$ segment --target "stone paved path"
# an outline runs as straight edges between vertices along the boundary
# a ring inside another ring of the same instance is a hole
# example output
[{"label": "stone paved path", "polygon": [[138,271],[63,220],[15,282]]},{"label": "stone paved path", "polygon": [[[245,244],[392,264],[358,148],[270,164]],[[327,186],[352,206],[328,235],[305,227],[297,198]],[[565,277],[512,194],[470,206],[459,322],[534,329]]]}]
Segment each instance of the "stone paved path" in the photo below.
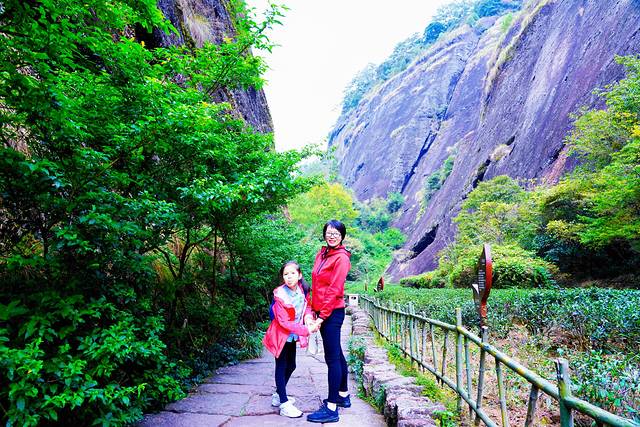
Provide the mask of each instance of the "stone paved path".
[{"label": "stone paved path", "polygon": [[[273,374],[275,366],[274,357],[266,349],[262,357],[219,369],[216,375],[210,378],[193,393],[184,399],[169,405],[160,413],[145,416],[139,427],[197,427],[222,426],[226,427],[247,426],[309,426],[318,425],[306,421],[306,415],[319,407],[322,399],[327,397],[327,370],[323,353],[315,356],[307,355],[305,351],[298,348],[297,355],[297,368],[289,382],[287,389],[288,394],[296,398],[296,406],[305,413],[302,418],[290,419],[278,415],[278,408],[271,407],[271,395],[275,390]],[[348,382],[351,393],[352,406],[346,409],[340,408],[340,422],[326,425],[333,426],[386,427],[385,419],[371,406],[357,397],[357,389],[351,374]],[[343,350],[347,350],[347,343],[351,330],[351,317],[347,315],[342,331]]]}]

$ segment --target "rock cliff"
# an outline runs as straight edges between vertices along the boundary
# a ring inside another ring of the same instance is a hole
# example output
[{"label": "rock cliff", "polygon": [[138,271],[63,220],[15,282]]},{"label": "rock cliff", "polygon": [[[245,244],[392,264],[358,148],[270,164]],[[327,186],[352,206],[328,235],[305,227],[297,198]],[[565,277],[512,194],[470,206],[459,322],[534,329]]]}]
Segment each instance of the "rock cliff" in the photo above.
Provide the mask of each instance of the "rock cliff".
[{"label": "rock cliff", "polygon": [[[638,53],[640,46],[640,4],[635,0],[603,1],[587,0],[542,0],[528,3],[507,29],[502,18],[486,18],[472,28],[467,26],[443,37],[406,70],[370,92],[355,109],[340,118],[330,136],[329,146],[335,147],[340,175],[361,201],[383,196],[393,191],[401,191],[406,201],[394,223],[408,235],[408,241],[387,271],[394,279],[431,270],[437,263],[437,253],[454,239],[456,229],[452,220],[459,211],[462,200],[481,181],[503,174],[518,178],[555,182],[573,164],[564,147],[564,138],[572,124],[571,114],[583,107],[598,106],[601,101],[593,92],[623,77],[624,71],[614,56]],[[438,187],[425,189],[429,176],[441,170],[446,159],[454,159],[452,171]]]},{"label": "rock cliff", "polygon": [[[220,44],[225,37],[233,37],[235,32],[231,15],[229,2],[224,0],[158,0],[158,7],[177,30],[177,34],[173,33],[167,34],[155,29],[152,35],[141,29],[136,30],[136,36],[146,42],[149,47],[180,45],[199,47],[206,41]],[[219,90],[212,96],[216,102],[229,102],[233,107],[254,129],[264,133],[273,131],[273,126],[264,91],[250,88],[249,89]]]}]

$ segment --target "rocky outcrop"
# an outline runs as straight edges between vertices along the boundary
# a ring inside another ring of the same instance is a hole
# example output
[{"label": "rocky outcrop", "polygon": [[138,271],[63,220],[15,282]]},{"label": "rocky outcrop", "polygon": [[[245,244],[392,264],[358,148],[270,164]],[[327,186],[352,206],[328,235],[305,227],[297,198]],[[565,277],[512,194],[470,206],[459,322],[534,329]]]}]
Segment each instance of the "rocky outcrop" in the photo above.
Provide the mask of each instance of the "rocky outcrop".
[{"label": "rocky outcrop", "polygon": [[436,426],[433,416],[433,412],[446,410],[442,403],[435,403],[421,394],[423,387],[415,384],[415,378],[403,376],[397,373],[395,367],[389,362],[386,350],[376,346],[373,341],[373,334],[370,328],[371,319],[365,310],[355,307],[352,311],[352,336],[361,337],[366,341],[363,372],[363,387],[365,394],[381,404],[383,413],[388,425],[402,427],[417,427]]},{"label": "rocky outcrop", "polygon": [[[583,107],[598,106],[601,101],[593,91],[623,78],[624,70],[615,60],[615,56],[637,53],[640,47],[640,9],[633,0],[602,2],[590,0],[539,0],[521,11],[507,31],[503,30],[503,20],[485,21],[474,28],[463,28],[441,40],[411,66],[364,98],[355,110],[340,118],[330,137],[330,145],[336,147],[340,174],[361,200],[384,196],[392,191],[402,191],[406,201],[394,224],[409,236],[401,256],[394,260],[388,272],[395,279],[429,270],[436,266],[438,252],[454,238],[456,230],[452,220],[459,211],[462,200],[481,181],[503,174],[518,178],[555,182],[573,163],[564,150],[564,138],[571,127],[571,115]],[[451,155],[454,159],[453,169],[440,188],[425,201],[425,182]]]},{"label": "rocky outcrop", "polygon": [[[232,37],[235,33],[233,22],[230,12],[231,7],[228,1],[222,0],[158,0],[158,6],[177,31],[166,34],[156,28],[151,35],[139,28],[136,32],[136,37],[146,42],[147,46],[152,47],[179,45],[186,45],[192,47],[200,47],[207,41],[219,44],[227,37]],[[228,90],[223,88],[215,92],[212,97],[215,102],[229,102],[235,111],[241,115],[243,119],[256,130],[264,133],[274,131],[271,117],[264,92],[253,88]]]}]

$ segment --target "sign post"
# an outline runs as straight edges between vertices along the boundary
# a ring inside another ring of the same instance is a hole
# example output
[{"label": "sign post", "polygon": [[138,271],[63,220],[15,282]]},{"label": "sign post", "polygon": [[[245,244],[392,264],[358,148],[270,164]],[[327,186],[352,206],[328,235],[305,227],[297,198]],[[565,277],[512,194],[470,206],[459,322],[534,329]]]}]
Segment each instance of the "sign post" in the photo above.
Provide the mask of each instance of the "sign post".
[{"label": "sign post", "polygon": [[480,328],[487,326],[487,308],[486,303],[491,289],[492,281],[492,265],[491,250],[488,244],[483,244],[483,250],[478,260],[477,269],[477,283],[473,283],[472,287],[474,295],[474,299],[480,319]]}]

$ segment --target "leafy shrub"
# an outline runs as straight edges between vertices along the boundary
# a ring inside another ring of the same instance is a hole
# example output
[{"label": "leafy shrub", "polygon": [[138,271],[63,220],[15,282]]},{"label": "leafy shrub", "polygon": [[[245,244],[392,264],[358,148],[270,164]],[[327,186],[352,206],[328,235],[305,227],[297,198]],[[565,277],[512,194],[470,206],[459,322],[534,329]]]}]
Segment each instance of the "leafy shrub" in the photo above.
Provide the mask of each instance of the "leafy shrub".
[{"label": "leafy shrub", "polygon": [[441,276],[436,272],[432,271],[420,275],[412,276],[405,277],[400,280],[400,285],[407,287],[420,288],[424,289],[437,288],[444,288],[446,284],[446,279]]},{"label": "leafy shrub", "polygon": [[356,382],[361,386],[363,378],[364,359],[366,348],[366,342],[363,337],[353,336],[348,340],[348,351],[347,362],[354,374]]},{"label": "leafy shrub", "polygon": [[395,213],[401,208],[404,203],[404,196],[399,192],[392,192],[387,195],[387,208],[390,213]]},{"label": "leafy shrub", "polygon": [[574,374],[573,381],[576,395],[604,409],[624,417],[633,419],[636,423],[640,423],[640,358],[636,355],[606,354],[601,351],[592,351],[581,353],[571,358],[571,366]]},{"label": "leafy shrub", "polygon": [[387,201],[381,198],[375,198],[367,202],[360,204],[359,210],[359,214],[357,222],[361,229],[366,230],[372,233],[383,232],[388,228],[393,216],[389,211]]},{"label": "leafy shrub", "polygon": [[393,249],[399,249],[404,243],[407,237],[399,229],[392,227],[387,229],[383,232],[374,234],[374,238],[382,244],[387,247]]},{"label": "leafy shrub", "polygon": [[444,161],[440,168],[439,168],[426,178],[424,185],[424,195],[423,204],[426,206],[435,193],[440,189],[452,171],[456,155],[452,154]]},{"label": "leafy shrub", "polygon": [[15,303],[0,307],[1,321],[8,326],[0,328],[0,381],[7,386],[0,389],[0,400],[7,411],[8,425],[32,426],[73,419],[76,424],[119,425],[136,421],[150,404],[161,405],[184,396],[180,383],[189,371],[168,361],[165,354],[166,346],[160,339],[164,323],[161,317],[149,313],[135,316],[131,313],[119,309],[102,299],[87,302],[82,296],[74,295],[63,298],[53,293],[33,295],[32,303],[37,302],[45,311],[34,315],[26,305]]},{"label": "leafy shrub", "polygon": [[[552,264],[537,257],[531,252],[524,250],[519,245],[492,245],[493,273],[493,285],[494,289],[509,288],[537,288],[548,287],[554,284],[553,274],[557,270]],[[441,276],[445,277],[449,287],[468,287],[473,283],[477,283],[477,270],[478,256],[481,252],[481,247],[471,246],[463,249],[460,253],[456,254],[455,262],[450,261],[445,258],[441,258],[441,263],[436,271],[436,277]]]}]

